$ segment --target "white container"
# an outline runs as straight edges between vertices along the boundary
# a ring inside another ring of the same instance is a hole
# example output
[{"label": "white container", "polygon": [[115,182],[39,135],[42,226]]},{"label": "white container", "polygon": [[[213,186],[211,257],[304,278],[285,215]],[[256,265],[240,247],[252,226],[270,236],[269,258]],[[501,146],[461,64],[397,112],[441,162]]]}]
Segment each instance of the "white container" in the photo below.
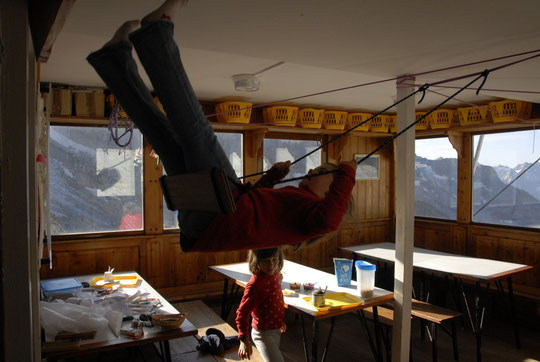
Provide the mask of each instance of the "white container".
[{"label": "white container", "polygon": [[375,277],[376,265],[370,263],[362,260],[360,260],[355,262],[355,264],[357,275],[357,282],[358,294],[363,298],[371,298],[373,297],[375,282]]}]

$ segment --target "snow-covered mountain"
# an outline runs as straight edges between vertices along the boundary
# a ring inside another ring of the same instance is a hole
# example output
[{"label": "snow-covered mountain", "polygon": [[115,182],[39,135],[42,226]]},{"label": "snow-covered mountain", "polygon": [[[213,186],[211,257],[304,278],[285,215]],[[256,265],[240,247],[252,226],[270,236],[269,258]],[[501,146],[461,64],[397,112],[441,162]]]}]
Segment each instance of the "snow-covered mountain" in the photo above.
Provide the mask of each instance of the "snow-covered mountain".
[{"label": "snow-covered mountain", "polygon": [[[512,180],[531,164],[522,164],[513,169],[505,166],[492,167],[479,164],[476,168],[474,177],[473,194],[474,203],[473,214],[478,213],[472,218],[476,222],[483,222],[495,224],[536,227],[540,227],[540,168],[538,164],[534,166],[512,185],[494,199],[493,198],[507,186],[509,181]],[[423,216],[448,219],[456,219],[457,187],[457,160],[441,158],[432,160],[416,156],[416,181],[415,185],[416,201],[415,207],[417,216]],[[486,203],[490,203],[483,210],[479,211]]]},{"label": "snow-covered mountain", "polygon": [[[536,199],[540,200],[540,163],[537,163],[526,171],[513,185],[514,186],[527,192],[534,196]],[[499,177],[506,185],[516,178],[532,164],[530,163],[522,163],[513,168],[499,165],[494,168]]]}]

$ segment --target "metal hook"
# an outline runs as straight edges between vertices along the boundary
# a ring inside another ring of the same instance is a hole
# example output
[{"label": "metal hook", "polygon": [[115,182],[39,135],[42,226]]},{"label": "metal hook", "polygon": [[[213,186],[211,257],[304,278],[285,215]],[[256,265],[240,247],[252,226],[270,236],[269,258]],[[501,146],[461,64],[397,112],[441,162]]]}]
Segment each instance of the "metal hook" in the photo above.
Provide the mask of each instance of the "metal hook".
[{"label": "metal hook", "polygon": [[478,95],[480,91],[483,87],[486,82],[488,76],[490,72],[488,69],[485,69],[482,73],[483,79],[482,83],[481,83],[476,92],[476,95]]},{"label": "metal hook", "polygon": [[419,105],[422,102],[425,97],[426,93],[426,91],[429,87],[429,85],[430,84],[426,83],[420,87],[418,91],[420,91],[422,92],[422,96],[418,103]]}]

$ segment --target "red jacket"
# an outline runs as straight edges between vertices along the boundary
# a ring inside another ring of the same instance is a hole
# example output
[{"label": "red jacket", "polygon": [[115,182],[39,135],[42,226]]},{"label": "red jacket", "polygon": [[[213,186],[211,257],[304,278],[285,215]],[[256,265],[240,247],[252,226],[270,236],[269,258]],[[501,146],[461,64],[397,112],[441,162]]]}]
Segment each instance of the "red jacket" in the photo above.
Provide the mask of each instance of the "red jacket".
[{"label": "red jacket", "polygon": [[[234,213],[217,215],[193,247],[185,249],[192,251],[224,251],[269,248],[287,244],[293,244],[309,240],[327,233],[337,230],[348,207],[351,193],[355,183],[355,172],[352,167],[345,165],[340,165],[326,197],[322,199],[311,191],[291,186],[276,189],[268,187],[255,188],[241,196],[236,205],[237,209]],[[266,174],[259,180],[259,184],[270,181]]]},{"label": "red jacket", "polygon": [[249,335],[249,320],[250,314],[253,318],[251,324],[252,328],[260,331],[278,329],[284,324],[284,302],[279,274],[278,271],[272,275],[261,273],[257,275],[253,275],[246,286],[244,292],[240,305],[237,310],[236,324],[239,334],[239,338]]}]

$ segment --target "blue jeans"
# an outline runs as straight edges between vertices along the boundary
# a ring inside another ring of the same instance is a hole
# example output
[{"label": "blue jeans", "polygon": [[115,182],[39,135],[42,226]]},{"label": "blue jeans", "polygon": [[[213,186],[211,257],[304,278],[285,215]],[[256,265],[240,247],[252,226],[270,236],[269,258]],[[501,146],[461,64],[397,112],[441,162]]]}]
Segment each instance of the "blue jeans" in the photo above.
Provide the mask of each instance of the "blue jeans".
[{"label": "blue jeans", "polygon": [[[174,23],[166,21],[155,21],[133,32],[129,36],[131,43],[123,41],[110,45],[90,54],[87,59],[115,96],[124,109],[159,156],[168,175],[203,172],[216,168],[223,168],[230,179],[237,180],[237,176],[203,112],[199,102],[195,95],[181,61],[179,50],[173,38]],[[183,234],[192,239],[198,239],[214,217],[214,213],[181,210],[178,214],[178,221]],[[135,48],[143,66],[167,115],[163,114],[154,102],[150,92],[138,74],[137,66],[132,56],[132,43]],[[233,192],[236,187],[234,183],[229,182]]]}]

